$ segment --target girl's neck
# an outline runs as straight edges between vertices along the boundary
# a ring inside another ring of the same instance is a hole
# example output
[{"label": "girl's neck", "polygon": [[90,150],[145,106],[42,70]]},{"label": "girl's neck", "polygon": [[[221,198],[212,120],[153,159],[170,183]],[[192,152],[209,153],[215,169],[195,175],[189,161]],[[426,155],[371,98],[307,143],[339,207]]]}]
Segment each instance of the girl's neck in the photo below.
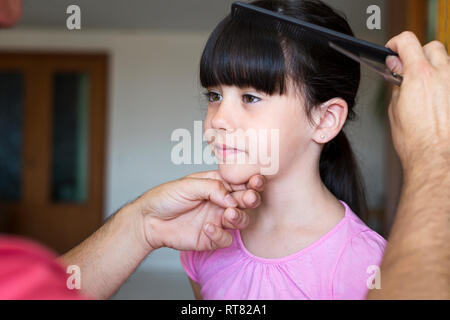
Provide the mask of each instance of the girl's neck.
[{"label": "girl's neck", "polygon": [[295,166],[291,167],[289,171],[272,178],[268,181],[262,196],[262,203],[260,207],[254,210],[251,221],[253,225],[263,225],[267,228],[278,228],[283,229],[287,227],[301,228],[306,227],[308,228],[317,224],[328,224],[332,221],[339,221],[344,215],[345,210],[343,206],[325,186],[321,180],[318,165],[318,161],[308,165],[299,163]]}]

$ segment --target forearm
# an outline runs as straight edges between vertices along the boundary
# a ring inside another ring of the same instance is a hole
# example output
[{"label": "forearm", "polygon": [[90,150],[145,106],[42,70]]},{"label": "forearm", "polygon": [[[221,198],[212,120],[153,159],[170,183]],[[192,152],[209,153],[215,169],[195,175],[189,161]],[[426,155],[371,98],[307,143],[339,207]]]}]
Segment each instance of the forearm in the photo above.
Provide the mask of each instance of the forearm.
[{"label": "forearm", "polygon": [[450,170],[448,160],[443,161],[437,164],[417,167],[415,171],[405,177],[404,187],[395,220],[381,268],[381,290],[371,290],[367,298],[372,299],[450,299]]},{"label": "forearm", "polygon": [[143,219],[141,214],[132,204],[125,207],[117,213],[110,219],[97,231],[79,245],[60,258],[65,265],[77,265],[81,270],[81,291],[88,296],[99,299],[107,299],[120,287],[152,250],[146,241],[143,225]]}]

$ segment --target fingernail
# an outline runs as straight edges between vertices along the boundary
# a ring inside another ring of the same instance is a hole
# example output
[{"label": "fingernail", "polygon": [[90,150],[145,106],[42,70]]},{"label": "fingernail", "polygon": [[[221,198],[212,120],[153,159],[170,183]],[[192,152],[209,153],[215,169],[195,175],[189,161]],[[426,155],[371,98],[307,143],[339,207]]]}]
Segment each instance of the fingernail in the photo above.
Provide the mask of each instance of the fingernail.
[{"label": "fingernail", "polygon": [[211,224],[207,224],[205,227],[205,231],[210,234],[212,234],[214,232],[214,228]]},{"label": "fingernail", "polygon": [[253,193],[251,193],[249,197],[248,195],[248,199],[251,204],[255,204],[257,201],[257,196]]},{"label": "fingernail", "polygon": [[226,199],[224,199],[227,205],[231,207],[236,207],[238,204],[236,200],[229,194],[224,198]]},{"label": "fingernail", "polygon": [[238,217],[238,213],[234,210],[232,210],[232,212],[230,214],[232,220],[236,220]]},{"label": "fingernail", "polygon": [[386,64],[389,70],[394,71],[397,69],[398,65],[398,60],[394,57],[393,56],[389,56],[386,61]]},{"label": "fingernail", "polygon": [[260,186],[261,188],[263,184],[263,180],[260,178],[258,178],[255,184],[257,188],[258,187],[259,188]]}]

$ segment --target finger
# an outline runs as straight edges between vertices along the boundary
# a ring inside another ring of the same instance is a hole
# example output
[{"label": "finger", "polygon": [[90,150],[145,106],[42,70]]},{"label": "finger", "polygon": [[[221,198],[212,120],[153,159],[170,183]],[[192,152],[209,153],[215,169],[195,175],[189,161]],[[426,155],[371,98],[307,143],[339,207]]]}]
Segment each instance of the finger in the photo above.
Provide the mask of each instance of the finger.
[{"label": "finger", "polygon": [[263,191],[264,186],[266,181],[265,177],[259,174],[255,175],[250,178],[248,183],[238,185],[230,184],[223,179],[220,174],[217,170],[211,170],[213,171],[198,172],[188,175],[187,178],[213,179],[219,180],[223,182],[226,188],[232,191],[241,191],[251,189],[258,191]]},{"label": "finger", "polygon": [[222,224],[223,228],[230,229],[243,229],[247,227],[250,221],[248,214],[245,211],[234,208],[230,208],[226,209],[222,217]]},{"label": "finger", "polygon": [[247,187],[248,189],[252,189],[260,192],[263,191],[266,181],[264,176],[260,175],[255,175],[250,178],[248,184],[247,182]]},{"label": "finger", "polygon": [[224,208],[231,207],[235,207],[239,204],[230,193],[230,192],[225,186],[223,182],[218,180],[211,179],[185,178],[179,181],[184,182],[183,187],[183,197],[184,197],[192,201],[205,200],[209,200],[218,205]]},{"label": "finger", "polygon": [[400,74],[400,75],[403,74],[403,65],[401,61],[398,57],[394,56],[388,56],[386,60],[386,65],[388,68],[390,70],[395,73]]},{"label": "finger", "polygon": [[196,172],[191,174],[185,177],[190,178],[202,178],[217,179],[218,173],[216,170],[210,170],[212,171]]},{"label": "finger", "polygon": [[230,184],[224,180],[220,174],[217,170],[213,171],[200,172],[189,175],[189,177],[198,178],[205,178],[214,179],[222,181],[227,189],[231,191],[239,191],[246,190],[247,188],[246,184],[242,184],[238,185]]},{"label": "finger", "polygon": [[385,46],[398,53],[400,58],[403,63],[404,68],[406,73],[406,69],[414,67],[417,63],[426,59],[423,49],[420,42],[413,32],[404,32],[399,35],[391,39]]},{"label": "finger", "polygon": [[398,117],[397,115],[398,111],[396,107],[397,107],[397,103],[399,99],[400,95],[401,88],[393,85],[392,90],[390,103],[388,109],[388,114],[390,121],[391,125],[398,122]]},{"label": "finger", "polygon": [[230,233],[215,225],[210,223],[207,223],[204,228],[204,232],[209,239],[210,239],[212,244],[212,248],[210,249],[224,248],[228,247],[232,244],[233,240],[231,235]]},{"label": "finger", "polygon": [[246,184],[236,185],[230,185],[233,191],[241,191],[249,189],[252,189],[258,191],[263,191],[265,183],[265,179],[263,175],[258,174],[253,176],[252,176]]},{"label": "finger", "polygon": [[429,60],[433,66],[438,67],[442,65],[445,65],[449,63],[449,57],[447,51],[445,47],[441,42],[437,41],[433,41],[424,46],[424,51],[426,56]]},{"label": "finger", "polygon": [[198,172],[191,174],[187,176],[188,178],[207,179],[213,179],[222,181],[226,188],[230,191],[235,191],[230,184],[223,179],[220,175],[217,170],[211,170],[213,171]]},{"label": "finger", "polygon": [[242,184],[238,185],[230,184],[230,186],[233,192],[234,191],[243,191],[247,190],[247,188],[246,184]]},{"label": "finger", "polygon": [[244,190],[246,191],[241,191],[233,192],[232,194],[233,198],[237,201],[238,205],[238,207],[242,209],[246,209],[255,208],[259,206],[261,202],[261,198],[259,194],[259,193],[254,190]]}]

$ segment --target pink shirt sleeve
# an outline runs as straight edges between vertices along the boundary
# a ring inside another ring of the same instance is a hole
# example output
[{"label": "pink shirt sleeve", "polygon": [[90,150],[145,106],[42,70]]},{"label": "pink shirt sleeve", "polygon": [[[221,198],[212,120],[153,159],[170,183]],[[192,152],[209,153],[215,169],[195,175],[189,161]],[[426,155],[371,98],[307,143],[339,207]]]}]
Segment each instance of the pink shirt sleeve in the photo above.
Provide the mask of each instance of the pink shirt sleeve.
[{"label": "pink shirt sleeve", "polygon": [[374,278],[374,272],[380,266],[386,245],[386,241],[382,237],[372,230],[366,230],[350,238],[346,245],[342,251],[336,265],[332,285],[332,298],[339,300],[361,300],[366,298],[369,288],[369,286]]},{"label": "pink shirt sleeve", "polygon": [[40,245],[25,239],[11,236],[0,236],[0,300],[39,300],[43,299],[48,300],[72,300],[89,299],[80,294],[79,290],[70,290],[67,286],[67,281],[68,275],[63,266],[57,262],[57,256]]},{"label": "pink shirt sleeve", "polygon": [[195,253],[192,251],[181,251],[180,254],[180,261],[183,268],[187,274],[193,281],[197,283],[199,282],[196,269],[195,266],[194,259],[195,261]]}]

